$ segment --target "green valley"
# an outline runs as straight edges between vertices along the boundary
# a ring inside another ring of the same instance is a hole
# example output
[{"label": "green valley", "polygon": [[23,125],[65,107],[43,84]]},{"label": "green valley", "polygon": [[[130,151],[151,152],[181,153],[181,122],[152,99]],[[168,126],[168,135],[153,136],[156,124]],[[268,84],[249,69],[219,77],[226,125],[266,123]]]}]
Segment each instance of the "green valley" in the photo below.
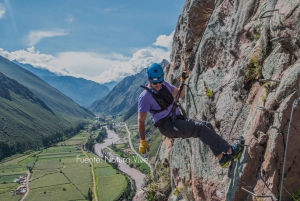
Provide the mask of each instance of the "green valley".
[{"label": "green valley", "polygon": [[69,98],[56,90],[31,73],[2,57],[0,57],[0,160],[13,154],[22,153],[28,150],[35,150],[52,145],[57,142],[69,138],[78,132],[86,124],[87,120],[92,118],[94,114],[86,109],[78,105]]},{"label": "green valley", "polygon": [[[21,190],[25,189],[24,179],[30,171],[29,188],[29,192],[26,199],[30,201],[45,200],[101,200],[116,200],[122,197],[127,196],[135,192],[130,186],[135,186],[133,181],[126,175],[118,170],[102,159],[90,152],[88,153],[83,150],[84,145],[88,139],[97,137],[97,132],[101,133],[102,128],[94,129],[96,127],[89,124],[82,130],[73,137],[64,141],[56,143],[55,146],[49,147],[39,151],[28,151],[24,154],[17,154],[6,158],[0,162],[0,200],[5,200],[14,201],[20,200],[23,196]],[[95,175],[95,184],[96,194],[98,199],[94,196],[94,189],[92,169]],[[93,159],[91,165],[88,159]]]}]

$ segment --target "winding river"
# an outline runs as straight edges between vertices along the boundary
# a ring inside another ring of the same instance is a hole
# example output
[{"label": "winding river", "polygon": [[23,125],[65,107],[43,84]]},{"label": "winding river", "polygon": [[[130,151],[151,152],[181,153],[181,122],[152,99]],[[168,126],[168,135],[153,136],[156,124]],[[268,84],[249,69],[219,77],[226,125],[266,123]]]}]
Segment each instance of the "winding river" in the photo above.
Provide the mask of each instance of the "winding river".
[{"label": "winding river", "polygon": [[[119,163],[119,170],[129,175],[135,180],[136,186],[137,191],[141,190],[141,186],[144,176],[146,176],[139,171],[133,168],[131,168],[125,162],[120,162],[122,163]],[[113,131],[107,129],[108,138],[106,139],[104,143],[99,143],[95,145],[95,151],[98,156],[102,157],[101,149],[108,148],[108,146],[112,144],[113,143],[115,143],[120,140],[119,136]],[[120,160],[117,161],[123,161],[123,160],[119,158]]]}]

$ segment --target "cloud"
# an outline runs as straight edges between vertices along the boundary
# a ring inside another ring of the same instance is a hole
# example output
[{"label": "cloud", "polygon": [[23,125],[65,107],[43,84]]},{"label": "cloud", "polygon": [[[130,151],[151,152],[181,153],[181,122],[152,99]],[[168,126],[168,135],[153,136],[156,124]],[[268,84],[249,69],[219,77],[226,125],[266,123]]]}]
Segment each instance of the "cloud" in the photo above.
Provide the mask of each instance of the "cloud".
[{"label": "cloud", "polygon": [[25,42],[29,45],[27,46],[33,46],[38,43],[44,38],[49,37],[61,36],[69,34],[65,31],[63,30],[45,31],[41,30],[37,30],[35,31],[30,31],[28,35],[24,37]]},{"label": "cloud", "polygon": [[44,68],[59,75],[67,75],[76,77],[80,77],[97,82],[102,83],[113,81],[119,81],[126,77],[140,72],[154,62],[160,62],[164,59],[169,60],[170,54],[170,50],[165,48],[161,48],[161,43],[160,46],[154,45],[142,48],[135,51],[131,57],[128,57],[118,53],[103,54],[92,52],[62,52],[56,55],[43,54],[33,47],[28,48],[25,50],[20,50],[12,52],[5,51],[4,49],[0,48],[0,55],[9,59],[10,60],[16,60],[21,63],[26,64],[30,64],[35,67],[40,68]]},{"label": "cloud", "polygon": [[110,7],[102,8],[96,7],[90,8],[93,10],[94,10],[99,13],[107,13],[120,10],[123,6],[117,6],[115,7]]},{"label": "cloud", "polygon": [[[12,52],[5,51],[4,49],[0,48],[0,55],[12,61],[12,60],[16,60],[21,63],[26,64],[30,64],[35,67],[43,68],[48,69],[53,69],[49,65],[48,63],[56,58],[51,55],[45,54],[40,53],[39,51],[35,51],[35,48],[33,47],[29,48],[25,49],[27,50],[19,50]],[[54,71],[54,72],[59,73],[61,72],[58,72]]]},{"label": "cloud", "polygon": [[[147,47],[136,51],[128,62],[124,62],[119,65],[111,66],[108,70],[104,72],[99,76],[96,77],[97,82],[102,83],[112,81],[119,81],[126,77],[126,76],[133,75],[139,72],[150,65],[151,63],[156,62],[161,62],[163,59],[170,60],[170,51],[172,46],[174,31],[168,36],[166,35],[162,35],[157,38],[156,42],[152,44],[154,46]],[[159,47],[164,47],[168,49],[161,48]]]},{"label": "cloud", "polygon": [[5,51],[4,49],[0,48],[0,55],[10,60],[16,60],[21,63],[25,64],[29,64],[37,68],[43,68],[55,73],[59,75],[68,75],[78,77],[82,77],[87,79],[94,80],[93,77],[100,75],[103,72],[110,66],[119,65],[124,61],[128,61],[130,58],[117,53],[107,54],[100,54],[88,52],[66,52],[60,53],[55,56],[48,54],[43,54],[36,50],[34,46],[25,50],[20,50],[12,52]]},{"label": "cloud", "polygon": [[72,15],[68,15],[66,19],[66,21],[70,24],[72,24],[75,20],[75,19]]},{"label": "cloud", "polygon": [[102,12],[106,13],[109,12],[119,10],[119,8],[117,7],[107,7],[109,8],[105,8]]},{"label": "cloud", "polygon": [[153,43],[153,45],[167,48],[167,49],[171,50],[172,46],[173,39],[174,33],[176,31],[173,31],[169,36],[165,35],[161,35],[157,38],[155,43]]},{"label": "cloud", "polygon": [[129,58],[122,55],[115,53],[109,54],[101,54],[90,52],[64,52],[58,54],[55,59],[48,62],[49,65],[55,67],[59,67],[59,70],[63,68],[68,69],[70,75],[78,77],[84,77],[84,78],[96,81],[94,77],[99,75],[105,71],[111,66],[117,65],[121,64],[121,62],[129,60]]},{"label": "cloud", "polygon": [[104,72],[100,75],[94,78],[97,82],[102,83],[112,81],[119,81],[126,77],[127,76],[133,75],[138,73],[150,65],[154,62],[160,62],[164,59],[165,59],[169,60],[170,52],[165,50],[161,48],[151,47],[146,47],[135,52],[128,62],[123,62],[119,65],[115,65],[110,67],[108,70]]},{"label": "cloud", "polygon": [[0,4],[0,19],[5,17],[6,10],[5,9],[4,5],[2,4]]}]

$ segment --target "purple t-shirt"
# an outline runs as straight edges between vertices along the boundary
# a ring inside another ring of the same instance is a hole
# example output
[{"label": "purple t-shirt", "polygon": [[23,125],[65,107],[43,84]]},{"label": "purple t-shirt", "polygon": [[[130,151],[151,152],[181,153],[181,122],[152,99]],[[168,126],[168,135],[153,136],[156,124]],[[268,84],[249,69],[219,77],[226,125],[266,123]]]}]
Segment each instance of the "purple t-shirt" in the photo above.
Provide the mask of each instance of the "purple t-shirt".
[{"label": "purple t-shirt", "polygon": [[[154,123],[161,119],[165,117],[169,114],[172,115],[170,112],[172,108],[173,103],[165,110],[162,111],[155,114],[149,110],[160,110],[161,108],[151,94],[146,90],[144,90],[140,95],[138,101],[138,112],[150,112],[151,115],[153,119]],[[171,93],[174,91],[175,86],[174,86],[169,83],[165,81],[163,83]],[[155,89],[151,88],[150,88],[154,93],[158,93]],[[176,114],[179,114],[179,111],[177,107],[176,110]]]}]

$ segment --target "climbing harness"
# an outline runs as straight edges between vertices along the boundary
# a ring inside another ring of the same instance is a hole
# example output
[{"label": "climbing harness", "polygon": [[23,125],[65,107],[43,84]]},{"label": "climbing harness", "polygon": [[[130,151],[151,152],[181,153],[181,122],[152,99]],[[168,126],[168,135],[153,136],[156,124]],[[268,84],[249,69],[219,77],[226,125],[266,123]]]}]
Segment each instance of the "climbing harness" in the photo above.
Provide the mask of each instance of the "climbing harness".
[{"label": "climbing harness", "polygon": [[158,93],[154,93],[151,89],[145,86],[141,85],[139,86],[141,87],[148,91],[153,97],[156,101],[160,107],[162,109],[156,110],[150,110],[150,112],[153,112],[155,114],[163,111],[167,109],[174,101],[173,95],[171,93],[163,83],[162,86]]}]

